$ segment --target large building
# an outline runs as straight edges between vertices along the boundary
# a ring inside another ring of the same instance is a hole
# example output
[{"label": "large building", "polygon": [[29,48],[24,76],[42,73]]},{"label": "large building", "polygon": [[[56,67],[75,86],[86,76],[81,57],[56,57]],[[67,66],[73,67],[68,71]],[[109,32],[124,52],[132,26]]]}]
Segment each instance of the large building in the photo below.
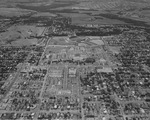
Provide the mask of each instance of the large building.
[{"label": "large building", "polygon": [[63,70],[59,69],[51,69],[49,72],[49,76],[52,77],[63,77]]}]

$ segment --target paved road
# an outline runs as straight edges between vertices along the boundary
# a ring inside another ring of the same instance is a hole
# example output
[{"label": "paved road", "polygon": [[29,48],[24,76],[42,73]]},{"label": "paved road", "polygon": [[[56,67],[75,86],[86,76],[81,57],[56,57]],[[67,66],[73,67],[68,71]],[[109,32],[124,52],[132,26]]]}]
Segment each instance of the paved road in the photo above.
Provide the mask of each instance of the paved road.
[{"label": "paved road", "polygon": [[49,40],[53,38],[47,38],[47,42],[46,42],[44,51],[40,59],[39,64],[41,65],[42,58],[43,58],[48,46]]},{"label": "paved road", "polygon": [[[37,106],[35,119],[39,118],[38,117],[37,114],[38,116],[40,108],[42,98],[42,94],[44,91],[45,86],[48,75],[48,73],[49,67],[45,66],[47,69],[47,73],[44,79],[42,87],[41,92],[39,97],[40,101],[39,105]],[[41,64],[42,59],[48,46],[49,40],[51,38],[48,38],[47,41],[44,51],[40,59],[40,62],[39,63]],[[40,65],[39,66],[40,68]]]},{"label": "paved road", "polygon": [[[50,27],[45,27],[45,28],[41,34],[40,36],[42,36],[44,33],[45,35],[45,33],[49,28]],[[37,44],[40,45],[44,42],[45,38],[40,38],[42,39],[40,43]]]}]

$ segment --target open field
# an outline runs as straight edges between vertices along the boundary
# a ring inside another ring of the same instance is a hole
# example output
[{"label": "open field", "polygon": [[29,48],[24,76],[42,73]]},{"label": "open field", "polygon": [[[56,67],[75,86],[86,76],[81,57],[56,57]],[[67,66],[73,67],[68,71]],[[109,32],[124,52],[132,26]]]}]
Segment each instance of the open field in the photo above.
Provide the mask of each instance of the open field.
[{"label": "open field", "polygon": [[29,14],[33,11],[29,10],[28,10],[16,8],[0,8],[0,15],[3,16],[10,17],[17,16],[21,16]]},{"label": "open field", "polygon": [[143,10],[142,12],[141,10],[141,15],[143,15],[149,18],[150,18],[150,10]]},{"label": "open field", "polygon": [[78,25],[83,24],[123,24],[125,23],[118,20],[114,20],[112,21],[111,19],[103,18],[96,18],[87,14],[73,13],[59,13],[62,15],[67,17],[71,17],[72,19],[72,24],[80,24]]},{"label": "open field", "polygon": [[25,46],[28,45],[26,46],[33,45],[37,44],[37,41],[38,43],[37,39],[33,38],[35,39],[20,39],[15,41],[11,43],[11,46]]},{"label": "open field", "polygon": [[57,14],[53,14],[48,12],[39,12],[36,14],[32,15],[32,17],[55,17],[56,15]]},{"label": "open field", "polygon": [[37,36],[41,35],[44,29],[44,27],[27,26],[22,25],[18,26],[13,26],[9,28],[6,32],[0,33],[0,43],[3,44],[19,45],[24,45],[35,44],[37,41],[38,40],[34,38],[33,40],[32,36]]},{"label": "open field", "polygon": [[24,9],[35,10],[33,11],[44,12],[48,12],[52,9],[60,8],[61,7],[62,8],[75,5],[76,4],[78,3],[74,1],[75,2],[63,2],[57,1],[55,2],[50,2],[46,4],[47,3],[40,5],[36,4],[38,5],[26,4],[18,4],[17,7]]},{"label": "open field", "polygon": [[[5,16],[3,15],[12,16],[19,16],[24,14],[28,14],[33,11],[37,11],[39,13],[34,15],[37,16],[49,16],[47,17],[55,16],[55,14],[60,14],[72,18],[73,24],[121,24],[127,23],[125,21],[118,19],[114,19],[106,17],[101,16],[97,16],[98,14],[103,13],[112,13],[119,16],[142,21],[149,23],[149,17],[150,9],[148,9],[150,5],[150,1],[148,0],[98,0],[47,0],[41,1],[43,0],[38,0],[37,2],[34,0],[31,2],[23,0],[23,1],[20,0],[10,1],[11,5],[6,3],[4,0],[3,5],[13,6],[13,9],[12,7],[6,8],[4,7],[0,9],[0,15]],[[8,0],[7,1],[9,4]]]}]

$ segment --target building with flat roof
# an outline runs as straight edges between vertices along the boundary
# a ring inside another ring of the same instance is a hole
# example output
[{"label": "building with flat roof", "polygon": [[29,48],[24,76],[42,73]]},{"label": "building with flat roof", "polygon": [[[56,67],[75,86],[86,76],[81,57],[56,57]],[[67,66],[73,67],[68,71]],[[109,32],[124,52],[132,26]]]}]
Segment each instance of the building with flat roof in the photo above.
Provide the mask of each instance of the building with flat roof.
[{"label": "building with flat roof", "polygon": [[49,76],[52,77],[63,77],[63,70],[59,69],[58,71],[58,69],[54,69],[49,71]]},{"label": "building with flat roof", "polygon": [[69,68],[69,77],[76,77],[77,71],[77,69],[75,68]]}]

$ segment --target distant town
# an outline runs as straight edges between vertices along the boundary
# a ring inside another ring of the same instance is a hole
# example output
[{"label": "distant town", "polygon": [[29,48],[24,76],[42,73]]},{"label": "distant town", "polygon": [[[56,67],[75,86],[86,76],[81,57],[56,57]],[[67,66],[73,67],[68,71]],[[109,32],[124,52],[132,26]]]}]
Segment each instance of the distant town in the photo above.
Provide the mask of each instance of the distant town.
[{"label": "distant town", "polygon": [[[9,18],[2,18],[0,22],[1,33],[6,32],[10,26],[21,25],[34,25],[39,28],[42,27],[40,34],[32,34],[32,30],[28,30],[31,36],[26,37],[26,40],[37,39],[37,41],[31,45],[21,45],[13,44],[13,40],[3,41],[0,47],[0,120],[150,120],[150,32],[148,26],[137,26],[126,24],[111,25],[89,24],[78,25],[72,24],[72,18],[60,16],[61,15],[46,19],[41,17],[32,17],[28,16]],[[19,30],[17,34],[22,34]]]}]

